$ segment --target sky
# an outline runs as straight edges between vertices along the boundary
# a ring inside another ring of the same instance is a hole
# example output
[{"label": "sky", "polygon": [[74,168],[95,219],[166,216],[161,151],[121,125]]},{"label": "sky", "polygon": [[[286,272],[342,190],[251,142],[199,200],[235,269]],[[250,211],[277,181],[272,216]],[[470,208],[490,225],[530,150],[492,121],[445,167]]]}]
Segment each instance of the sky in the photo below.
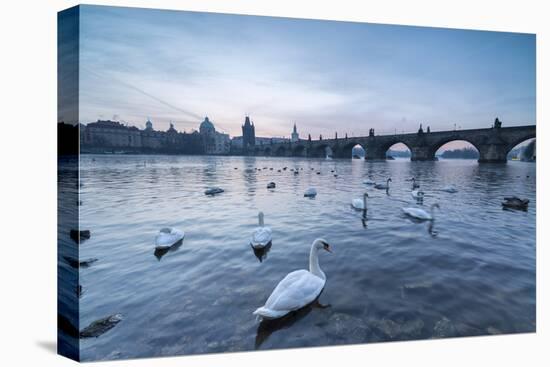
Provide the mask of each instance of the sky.
[{"label": "sky", "polygon": [[197,129],[204,116],[208,116],[218,130],[234,136],[241,136],[241,126],[247,113],[255,123],[257,136],[289,136],[295,122],[301,137],[333,137],[335,132],[340,136],[365,136],[371,127],[379,134],[416,131],[420,123],[434,131],[442,130],[490,127],[497,115],[505,126],[536,124],[535,35],[525,34],[328,21],[96,6],[82,6],[80,16],[80,122],[87,123],[102,119],[113,119],[142,128],[149,117],[155,129],[166,130],[171,120],[179,131]]}]

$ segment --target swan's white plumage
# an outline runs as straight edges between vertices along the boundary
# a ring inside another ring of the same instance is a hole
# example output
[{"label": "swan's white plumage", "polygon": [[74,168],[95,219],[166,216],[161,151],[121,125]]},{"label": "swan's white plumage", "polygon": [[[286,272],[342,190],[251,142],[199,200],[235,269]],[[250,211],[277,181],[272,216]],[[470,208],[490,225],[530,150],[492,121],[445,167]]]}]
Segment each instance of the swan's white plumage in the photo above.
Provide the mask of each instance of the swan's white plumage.
[{"label": "swan's white plumage", "polygon": [[442,188],[442,192],[443,191],[450,193],[455,193],[459,191],[452,185],[449,185]]},{"label": "swan's white plumage", "polygon": [[297,270],[288,274],[280,281],[271,294],[264,305],[253,312],[259,319],[273,319],[281,317],[291,312],[299,309],[313,302],[320,294],[324,287],[326,280],[326,276],[319,266],[318,257],[318,251],[323,249],[331,253],[330,246],[322,239],[316,239],[311,246],[309,261],[310,265],[309,270]]},{"label": "swan's white plumage", "polygon": [[362,182],[365,184],[368,185],[374,185],[376,184],[375,181],[368,179]]},{"label": "swan's white plumage", "polygon": [[365,209],[363,199],[355,198],[354,200],[353,198],[352,204],[353,208],[361,210],[363,210]]},{"label": "swan's white plumage", "polygon": [[317,276],[306,270],[297,270],[286,275],[284,279],[277,285],[263,307],[257,309],[254,314],[267,319],[271,319],[281,317],[288,313],[304,307],[315,300],[322,290],[325,284],[325,280]]},{"label": "swan's white plumage", "polygon": [[403,212],[408,215],[417,219],[424,220],[431,220],[433,219],[432,215],[425,211],[425,210],[418,208],[414,208],[410,207],[408,208],[402,208]]},{"label": "swan's white plumage", "polygon": [[173,245],[184,238],[184,232],[173,228],[166,227],[161,229],[157,235],[155,239],[156,247],[159,248],[164,248],[169,247]]},{"label": "swan's white plumage", "polygon": [[272,232],[270,228],[268,227],[257,227],[254,231],[251,240],[251,245],[255,248],[262,248],[272,241]]}]

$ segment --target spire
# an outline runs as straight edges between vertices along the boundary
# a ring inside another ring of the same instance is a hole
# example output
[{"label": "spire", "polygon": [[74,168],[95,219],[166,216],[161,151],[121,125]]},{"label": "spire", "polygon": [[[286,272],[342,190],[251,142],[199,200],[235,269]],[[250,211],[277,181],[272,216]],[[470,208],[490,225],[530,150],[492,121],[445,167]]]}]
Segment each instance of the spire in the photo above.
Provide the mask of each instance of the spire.
[{"label": "spire", "polygon": [[295,121],[294,123],[293,132],[296,133],[297,133],[297,129]]}]

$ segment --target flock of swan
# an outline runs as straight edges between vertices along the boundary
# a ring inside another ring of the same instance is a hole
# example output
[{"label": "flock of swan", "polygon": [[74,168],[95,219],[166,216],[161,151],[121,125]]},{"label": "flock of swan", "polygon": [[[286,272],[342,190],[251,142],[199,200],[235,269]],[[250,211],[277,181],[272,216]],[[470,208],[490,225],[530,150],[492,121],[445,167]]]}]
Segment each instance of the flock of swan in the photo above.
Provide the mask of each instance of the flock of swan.
[{"label": "flock of swan", "polygon": [[[263,306],[256,309],[253,313],[260,320],[270,320],[280,318],[290,313],[306,306],[315,300],[320,294],[326,284],[326,276],[319,264],[319,251],[332,252],[329,243],[321,238],[317,238],[311,245],[309,260],[309,270],[296,270],[286,275],[277,285]],[[270,247],[272,242],[272,229],[264,224],[264,213],[260,211],[258,215],[258,225],[254,230],[250,239],[250,244],[253,249],[260,250]],[[173,228],[162,228],[156,237],[156,248],[166,249],[182,241],[184,237],[184,232]],[[434,221],[434,208],[439,208],[439,204],[435,203],[430,207],[430,212],[418,207],[406,207],[402,208],[403,213],[408,216],[421,221]],[[354,209],[362,210],[366,218],[368,193],[366,191],[362,197],[353,199],[351,204]],[[389,178],[383,183],[377,183],[370,179],[365,180],[364,184],[389,193],[391,178]],[[422,203],[424,192],[420,191],[420,186],[413,177],[411,195],[418,203]],[[304,191],[304,197],[314,198],[318,192],[313,186]],[[205,195],[213,195],[223,192],[222,188],[214,187],[206,190]],[[458,191],[454,186],[445,186],[442,191],[453,193]],[[275,182],[269,182],[266,187],[273,190],[276,186]]]}]

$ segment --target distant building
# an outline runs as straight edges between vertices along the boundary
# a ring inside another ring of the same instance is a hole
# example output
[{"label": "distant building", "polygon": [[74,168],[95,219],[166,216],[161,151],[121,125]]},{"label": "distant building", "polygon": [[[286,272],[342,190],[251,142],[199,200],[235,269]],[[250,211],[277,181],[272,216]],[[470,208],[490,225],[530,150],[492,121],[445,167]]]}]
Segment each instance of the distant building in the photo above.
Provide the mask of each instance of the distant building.
[{"label": "distant building", "polygon": [[138,148],[142,146],[141,133],[139,129],[133,126],[129,127],[122,124],[120,122],[108,120],[97,120],[96,122],[85,125],[85,128],[81,127],[80,130],[81,145],[91,145],[111,147],[117,147]]},{"label": "distant building", "polygon": [[242,126],[243,142],[242,149],[247,150],[254,147],[256,143],[255,132],[255,128],[253,122],[251,122],[249,116],[246,116],[244,125]]},{"label": "distant building", "polygon": [[228,154],[230,150],[230,139],[228,134],[221,133],[216,131],[213,123],[209,119],[207,116],[204,120],[199,127],[199,132],[203,139],[206,154]]},{"label": "distant building", "polygon": [[294,122],[293,132],[291,134],[291,142],[298,142],[299,140],[299,134],[298,134],[296,125]]},{"label": "distant building", "polygon": [[102,153],[119,151],[130,153],[156,153],[179,154],[201,154],[205,152],[200,133],[185,134],[185,132],[181,133],[176,130],[172,123],[166,132],[154,130],[152,122],[148,119],[145,130],[141,130],[134,126],[127,126],[117,121],[105,120],[96,120],[98,121],[86,124],[80,124],[80,151],[83,153]]},{"label": "distant building", "polygon": [[151,121],[150,120],[149,118],[146,123],[146,127],[145,130],[150,131],[154,130],[153,129],[153,125]]}]

